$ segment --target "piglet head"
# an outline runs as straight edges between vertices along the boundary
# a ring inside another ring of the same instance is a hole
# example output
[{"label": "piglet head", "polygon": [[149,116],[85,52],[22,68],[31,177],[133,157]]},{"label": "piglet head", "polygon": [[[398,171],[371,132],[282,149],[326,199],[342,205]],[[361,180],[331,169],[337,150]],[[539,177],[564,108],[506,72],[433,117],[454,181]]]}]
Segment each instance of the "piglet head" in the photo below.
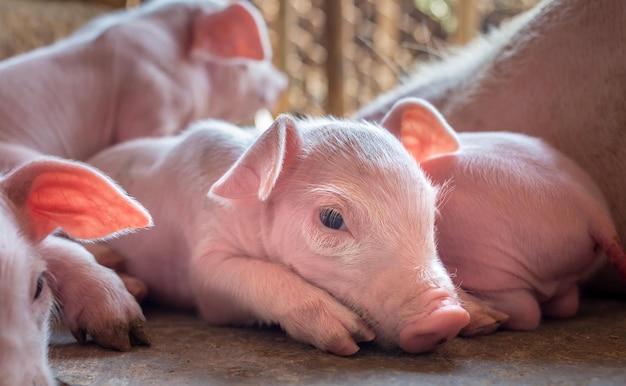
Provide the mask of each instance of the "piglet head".
[{"label": "piglet head", "polygon": [[272,108],[276,103],[287,86],[287,77],[272,65],[272,53],[267,27],[260,12],[247,2],[236,2],[218,10],[204,10],[197,13],[193,25],[190,53],[191,58],[204,66],[208,78],[211,95],[206,106],[198,118],[205,118],[209,117],[237,122],[244,122],[250,120],[256,111],[263,108]]},{"label": "piglet head", "polygon": [[[261,234],[265,257],[287,266],[310,283],[325,290],[362,317],[375,330],[379,343],[396,344],[411,353],[429,351],[455,336],[469,321],[469,315],[460,307],[456,290],[438,257],[434,237],[434,221],[437,191],[396,138],[388,132],[372,124],[344,120],[320,119],[298,121],[282,115],[211,189],[211,194],[232,200],[256,201],[260,207]],[[257,251],[245,251],[253,256]]]},{"label": "piglet head", "polygon": [[91,168],[80,164],[51,158],[41,158],[18,167],[0,180],[0,311],[0,378],[3,384],[25,384],[52,385],[53,381],[47,362],[48,320],[54,297],[48,283],[45,258],[40,249],[41,242],[56,229],[62,229],[70,236],[82,239],[99,239],[134,228],[145,227],[151,224],[151,219],[145,209],[125,195],[116,185],[103,175]]}]

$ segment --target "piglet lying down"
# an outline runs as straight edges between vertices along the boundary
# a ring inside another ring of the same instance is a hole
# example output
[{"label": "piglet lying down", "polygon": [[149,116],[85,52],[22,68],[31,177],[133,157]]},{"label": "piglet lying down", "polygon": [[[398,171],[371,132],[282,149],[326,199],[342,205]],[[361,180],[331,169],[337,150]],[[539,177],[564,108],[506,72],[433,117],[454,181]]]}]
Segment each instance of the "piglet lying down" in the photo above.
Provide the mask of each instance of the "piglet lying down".
[{"label": "piglet lying down", "polygon": [[[99,17],[69,37],[49,46],[0,62],[0,171],[9,170],[44,154],[73,159],[84,160],[112,144],[139,137],[171,135],[179,131],[190,121],[206,117],[216,117],[233,120],[250,118],[257,109],[272,105],[286,85],[286,77],[271,65],[271,52],[266,26],[257,10],[248,3],[231,3],[215,0],[182,0],[178,1],[154,1],[130,11],[124,11]],[[96,334],[92,325],[105,325],[111,327],[109,333],[99,332],[96,342],[104,346],[125,349],[127,345],[117,337],[119,328],[128,324],[107,324],[110,319],[96,320],[100,312],[96,306],[100,301],[78,296],[69,296],[64,300],[67,308],[72,301],[86,322],[74,331],[81,342],[86,332]],[[61,269],[53,273],[58,284],[70,288],[74,284],[71,272]],[[76,245],[71,254],[86,257],[87,253]],[[59,239],[58,243],[65,244],[68,240]]]},{"label": "piglet lying down", "polygon": [[[107,149],[89,161],[115,179],[153,213],[155,225],[152,229],[107,242],[118,253],[128,258],[127,271],[147,283],[153,301],[180,307],[196,307],[208,322],[218,325],[243,324],[278,324],[293,338],[339,355],[351,355],[359,350],[357,343],[377,338],[382,344],[396,344],[409,353],[429,352],[457,335],[470,318],[460,304],[456,289],[439,260],[435,246],[434,227],[437,192],[395,136],[373,124],[323,118],[298,121],[283,114],[261,135],[218,121],[202,121],[178,137],[136,140]],[[397,134],[399,127],[388,127]]]},{"label": "piglet lying down", "polygon": [[[401,126],[401,132],[406,147],[434,183],[446,186],[436,223],[439,255],[447,269],[454,274],[455,282],[468,292],[509,316],[502,327],[519,330],[535,329],[543,315],[560,318],[572,317],[577,311],[579,299],[578,286],[601,262],[598,258],[603,252],[626,279],[626,258],[603,195],[589,175],[570,159],[540,140],[521,134],[498,132],[456,134],[432,106],[421,99],[407,98],[399,100],[383,122]],[[479,329],[466,328],[463,333],[470,335],[486,331]],[[449,133],[443,137],[437,133]]]},{"label": "piglet lying down", "polygon": [[129,349],[132,344],[148,344],[143,328],[144,317],[140,308],[114,272],[97,264],[91,255],[75,242],[51,235],[58,227],[71,237],[84,240],[105,238],[130,229],[149,225],[151,220],[147,212],[104,176],[85,165],[42,156],[15,169],[0,178],[0,381],[4,385],[52,385],[53,381],[47,360],[48,320],[53,302],[59,307],[60,315],[78,339],[84,341],[87,332],[97,343],[122,350]]}]

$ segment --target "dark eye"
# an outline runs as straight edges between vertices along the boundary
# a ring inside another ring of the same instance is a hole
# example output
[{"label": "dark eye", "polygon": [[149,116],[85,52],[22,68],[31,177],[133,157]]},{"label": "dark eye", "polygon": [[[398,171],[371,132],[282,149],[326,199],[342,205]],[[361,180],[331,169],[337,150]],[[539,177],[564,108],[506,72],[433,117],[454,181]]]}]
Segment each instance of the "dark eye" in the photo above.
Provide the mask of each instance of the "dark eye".
[{"label": "dark eye", "polygon": [[342,216],[340,212],[334,209],[328,208],[324,208],[320,210],[320,220],[323,224],[325,226],[331,229],[339,230],[346,229],[345,224]]},{"label": "dark eye", "polygon": [[44,274],[42,273],[38,278],[37,280],[35,293],[33,298],[34,300],[38,298],[41,294],[43,290],[45,282]]}]

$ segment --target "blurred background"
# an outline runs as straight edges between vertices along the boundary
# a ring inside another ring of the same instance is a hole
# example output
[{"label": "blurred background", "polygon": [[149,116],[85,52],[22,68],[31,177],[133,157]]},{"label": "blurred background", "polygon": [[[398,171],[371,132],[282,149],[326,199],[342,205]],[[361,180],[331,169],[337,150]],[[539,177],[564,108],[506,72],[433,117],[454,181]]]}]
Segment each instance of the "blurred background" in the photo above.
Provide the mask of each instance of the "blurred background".
[{"label": "blurred background", "polygon": [[[536,4],[537,0],[258,0],[250,0],[262,12],[269,27],[277,67],[289,75],[290,85],[275,112],[286,112],[315,115],[330,114],[341,116],[349,115],[378,95],[395,87],[409,74],[418,70],[420,64],[437,59],[450,50],[463,44]],[[118,8],[137,6],[141,0],[84,0],[80,1],[22,0],[0,0],[0,59],[50,43],[65,36],[98,14]]]},{"label": "blurred background", "polygon": [[275,64],[290,76],[290,87],[278,110],[318,115],[328,113],[339,116],[349,115],[378,95],[395,87],[409,74],[419,69],[419,64],[438,59],[449,50],[469,42],[477,35],[483,33],[536,4],[536,0],[303,0],[252,0],[254,4],[262,11],[270,27],[275,56]]}]

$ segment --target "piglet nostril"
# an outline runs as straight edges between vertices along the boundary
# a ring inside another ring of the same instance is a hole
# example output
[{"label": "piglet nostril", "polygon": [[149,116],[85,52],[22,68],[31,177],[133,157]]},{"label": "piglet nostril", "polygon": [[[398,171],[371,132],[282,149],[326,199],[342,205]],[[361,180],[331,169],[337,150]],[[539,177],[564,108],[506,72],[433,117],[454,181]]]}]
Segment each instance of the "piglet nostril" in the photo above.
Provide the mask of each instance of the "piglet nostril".
[{"label": "piglet nostril", "polygon": [[446,304],[434,310],[428,315],[422,318],[417,319],[404,326],[400,332],[398,343],[401,348],[410,353],[419,353],[432,351],[440,347],[456,336],[460,331],[464,327],[469,323],[469,313],[459,306],[447,304],[443,301],[439,304]]}]

